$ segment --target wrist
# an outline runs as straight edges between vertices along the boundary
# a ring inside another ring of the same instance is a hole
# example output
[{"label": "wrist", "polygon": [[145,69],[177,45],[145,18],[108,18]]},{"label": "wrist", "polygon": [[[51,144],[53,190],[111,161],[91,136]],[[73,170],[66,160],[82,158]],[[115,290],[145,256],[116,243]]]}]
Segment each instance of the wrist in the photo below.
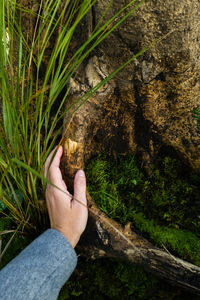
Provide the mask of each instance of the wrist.
[{"label": "wrist", "polygon": [[55,229],[65,236],[65,237],[74,249],[77,244],[80,238],[80,235],[72,233],[72,232],[69,231],[71,230],[65,230],[61,228],[53,228]]},{"label": "wrist", "polygon": [[72,234],[74,235],[72,235],[68,232],[61,232],[70,243],[73,248],[75,248],[80,238],[80,236]]}]

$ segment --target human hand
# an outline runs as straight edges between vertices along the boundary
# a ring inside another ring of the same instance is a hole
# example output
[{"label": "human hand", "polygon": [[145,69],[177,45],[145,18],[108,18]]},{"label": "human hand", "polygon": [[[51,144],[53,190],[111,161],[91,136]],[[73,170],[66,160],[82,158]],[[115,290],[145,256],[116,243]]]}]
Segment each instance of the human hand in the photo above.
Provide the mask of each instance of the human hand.
[{"label": "human hand", "polygon": [[[71,244],[74,249],[79,240],[81,235],[85,229],[87,223],[88,213],[86,195],[86,180],[85,173],[80,169],[76,174],[74,180],[74,199],[71,194],[67,190],[66,185],[62,178],[62,175],[59,167],[60,165],[60,161],[63,151],[62,145],[60,146],[50,166],[50,163],[55,150],[55,149],[51,152],[47,159],[45,163],[44,175],[47,176],[47,170],[48,172],[48,180],[59,188],[59,189],[47,183],[46,194],[45,192],[48,211],[50,220],[51,228],[55,229],[61,232],[67,239]],[[64,193],[58,189],[62,190],[66,193]],[[79,201],[83,203],[81,204],[78,202]]]}]

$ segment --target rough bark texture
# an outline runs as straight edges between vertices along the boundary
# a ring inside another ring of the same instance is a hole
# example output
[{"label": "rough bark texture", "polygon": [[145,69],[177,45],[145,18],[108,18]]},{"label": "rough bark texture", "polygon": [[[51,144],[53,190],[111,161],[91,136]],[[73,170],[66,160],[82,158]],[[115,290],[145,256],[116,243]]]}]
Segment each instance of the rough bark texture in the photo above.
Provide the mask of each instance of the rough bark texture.
[{"label": "rough bark texture", "polygon": [[[143,55],[134,61],[110,82],[108,86],[98,92],[74,117],[71,121],[72,125],[68,132],[68,137],[78,142],[80,138],[84,149],[82,156],[83,162],[93,155],[95,151],[100,151],[104,149],[126,153],[133,152],[137,149],[141,152],[144,160],[148,163],[155,158],[161,146],[171,146],[184,161],[196,171],[200,171],[200,140],[195,120],[192,115],[192,110],[200,105],[199,64],[199,13],[200,5],[199,1],[154,1],[147,1],[101,44],[88,60],[87,64],[79,70],[73,83],[73,96],[75,101],[83,91],[93,86],[139,51],[156,39],[162,37],[164,38]],[[98,22],[109,1],[102,0],[97,2],[92,12],[92,17],[88,17],[83,27],[85,31],[80,33],[79,39],[88,35]],[[125,4],[123,0],[113,1],[113,2],[105,18],[107,20]]]},{"label": "rough bark texture", "polygon": [[[148,165],[157,155],[161,147],[170,146],[193,170],[200,172],[200,140],[197,130],[196,122],[192,115],[192,110],[200,105],[199,66],[199,17],[200,1],[150,0],[145,3],[134,13],[95,50],[71,81],[72,91],[71,100],[66,103],[67,107],[79,99],[84,92],[93,87],[114,70],[143,48],[158,38],[163,37],[163,39],[142,56],[134,61],[78,109],[77,113],[73,114],[73,108],[65,117],[65,127],[66,138],[64,144],[64,155],[62,163],[63,174],[68,182],[78,168],[84,168],[85,162],[95,154],[105,150],[111,152],[132,153],[136,151],[140,152],[144,164]],[[88,229],[81,247],[81,251],[89,252],[94,259],[103,256],[117,257],[135,264],[139,264],[151,272],[195,293],[200,295],[200,268],[174,257],[166,251],[156,248],[146,240],[134,233],[128,225],[124,228],[101,213],[90,198],[90,216]],[[77,45],[87,37],[98,22],[109,1],[105,0],[99,0],[83,25],[82,30],[77,37]],[[116,0],[112,4],[105,18],[106,21],[128,1]]]}]

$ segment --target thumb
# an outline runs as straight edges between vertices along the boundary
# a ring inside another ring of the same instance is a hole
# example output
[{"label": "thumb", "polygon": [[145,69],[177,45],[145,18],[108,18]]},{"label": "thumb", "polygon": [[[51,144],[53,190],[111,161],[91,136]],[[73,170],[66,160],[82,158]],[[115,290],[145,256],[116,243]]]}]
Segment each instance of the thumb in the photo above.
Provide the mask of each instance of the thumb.
[{"label": "thumb", "polygon": [[[85,174],[83,170],[79,170],[76,174],[74,180],[74,198],[75,198],[81,202],[85,205],[87,205],[86,192],[86,178]],[[79,206],[81,205],[78,201],[74,200],[74,206]]]}]

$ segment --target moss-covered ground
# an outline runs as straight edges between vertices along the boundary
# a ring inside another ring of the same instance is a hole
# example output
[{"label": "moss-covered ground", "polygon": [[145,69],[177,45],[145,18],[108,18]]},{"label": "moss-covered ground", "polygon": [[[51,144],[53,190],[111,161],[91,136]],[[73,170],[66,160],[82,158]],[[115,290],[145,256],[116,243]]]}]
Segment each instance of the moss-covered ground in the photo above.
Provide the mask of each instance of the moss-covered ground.
[{"label": "moss-covered ground", "polygon": [[[143,172],[135,156],[126,156],[118,155],[117,160],[112,159],[106,155],[102,155],[92,160],[91,160],[86,169],[88,188],[91,195],[101,209],[110,217],[123,224],[131,221],[134,230],[144,235],[154,243],[161,247],[165,247],[172,253],[196,264],[200,266],[200,191],[199,189],[200,177],[190,171],[183,165],[179,159],[166,156],[162,156],[153,164],[150,167],[148,176]],[[107,259],[103,259],[96,261],[87,261],[79,260],[78,268],[61,292],[59,300],[70,299],[158,299],[173,300],[186,299],[199,299],[199,297],[187,293],[169,285],[161,280],[147,273],[139,267],[134,267],[115,260]]]},{"label": "moss-covered ground", "polygon": [[[89,192],[102,210],[110,217],[123,224],[131,221],[134,230],[145,236],[160,247],[166,247],[170,252],[196,264],[200,266],[200,214],[199,187],[200,177],[190,172],[178,159],[167,156],[159,158],[156,163],[151,165],[148,176],[143,172],[136,157],[118,155],[115,160],[106,155],[102,155],[90,161],[86,169],[87,180]],[[200,298],[187,293],[169,285],[138,267],[131,266],[113,259],[86,260],[80,257],[77,268],[70,279],[63,288],[59,296],[59,300],[78,299],[96,300],[113,299],[146,299],[155,300],[159,299],[170,300],[196,300]],[[1,267],[5,265],[23,249],[30,242],[31,238],[24,238],[21,234],[16,234],[3,257]],[[0,230],[12,229],[11,223],[8,219],[0,218]],[[3,249],[11,236],[12,234],[3,236]]]},{"label": "moss-covered ground", "polygon": [[112,218],[125,225],[130,220],[135,230],[144,233],[155,244],[161,247],[165,247],[174,254],[195,264],[200,266],[200,191],[199,189],[200,177],[190,172],[178,159],[167,156],[159,158],[156,163],[151,165],[148,176],[143,173],[135,156],[125,156],[119,155],[115,161],[104,155],[102,155],[97,158],[92,160],[89,164],[86,171],[89,192],[93,198],[97,203],[99,208]]},{"label": "moss-covered ground", "polygon": [[169,300],[198,300],[199,298],[193,295],[189,294],[169,285],[162,281],[147,273],[139,267],[134,267],[113,259],[102,259],[94,261],[88,260],[87,262],[79,257],[78,267],[61,291],[58,300],[69,300],[73,299],[88,300],[113,300],[111,299],[120,300],[135,300],[139,299],[144,300],[162,300],[160,299]]}]

